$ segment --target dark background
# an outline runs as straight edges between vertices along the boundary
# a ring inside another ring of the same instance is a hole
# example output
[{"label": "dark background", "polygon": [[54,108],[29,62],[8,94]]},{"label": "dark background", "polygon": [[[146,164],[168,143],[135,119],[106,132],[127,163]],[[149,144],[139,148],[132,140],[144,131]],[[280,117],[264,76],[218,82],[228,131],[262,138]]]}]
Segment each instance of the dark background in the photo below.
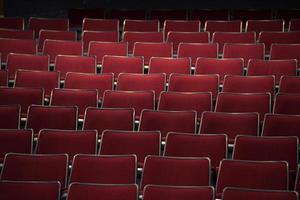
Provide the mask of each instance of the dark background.
[{"label": "dark background", "polygon": [[300,8],[300,0],[47,0],[4,0],[4,8],[5,16],[20,16],[25,18],[30,16],[51,17],[63,17],[67,16],[68,10],[71,8],[103,8],[107,10],[115,8],[120,9],[136,9],[136,8],[148,10],[153,9],[211,9],[226,8],[231,10],[238,9],[263,9],[267,8],[276,9],[285,9],[289,8],[291,9]]}]

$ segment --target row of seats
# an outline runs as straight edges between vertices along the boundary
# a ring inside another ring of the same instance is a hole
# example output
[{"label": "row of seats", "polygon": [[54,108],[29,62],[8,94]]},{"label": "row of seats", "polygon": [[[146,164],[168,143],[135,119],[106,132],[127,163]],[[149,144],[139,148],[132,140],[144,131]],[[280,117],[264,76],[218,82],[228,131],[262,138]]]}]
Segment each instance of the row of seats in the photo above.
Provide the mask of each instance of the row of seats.
[{"label": "row of seats", "polygon": [[[233,140],[224,134],[191,134],[175,132],[169,132],[166,138],[161,138],[161,131],[130,131],[104,130],[101,135],[101,143],[99,149],[97,144],[98,134],[97,130],[69,130],[43,129],[39,131],[37,140],[34,140],[33,129],[0,129],[1,146],[0,157],[2,164],[6,154],[11,152],[29,154],[33,153],[40,154],[55,154],[64,153],[68,154],[69,163],[71,166],[75,155],[80,154],[118,155],[135,154],[137,157],[137,168],[143,168],[146,156],[151,155],[160,155],[178,157],[208,157],[211,162],[211,167],[213,172],[218,172],[220,162],[224,159],[229,158],[228,153],[228,143],[234,142],[233,159],[244,160],[255,160],[259,161],[270,160],[286,160],[289,164],[289,171],[292,176],[295,176],[297,170],[298,156],[298,138],[295,136],[273,136],[237,135]],[[161,139],[165,139],[164,151],[161,150]],[[33,141],[38,142],[33,150]]]},{"label": "row of seats", "polygon": [[[277,31],[262,31],[258,30],[257,33],[253,31],[251,32],[240,32],[229,29],[230,25],[226,24],[231,22],[215,22],[216,24],[221,23],[220,28],[216,27],[210,32],[200,32],[189,30],[188,27],[177,28],[176,22],[172,22],[174,23],[174,30],[164,34],[163,32],[148,32],[125,31],[122,35],[121,42],[128,42],[128,52],[132,54],[135,42],[151,42],[160,43],[164,42],[173,43],[174,52],[177,53],[178,44],[182,42],[189,43],[220,43],[219,53],[223,52],[223,47],[224,43],[250,43],[254,44],[257,40],[260,43],[264,43],[266,47],[266,51],[268,54],[272,43],[280,43],[284,44],[299,43],[299,35],[300,31],[283,32]],[[39,52],[44,52],[47,45],[44,43],[48,40],[66,40],[70,43],[81,48],[78,55],[82,54],[82,42],[83,44],[83,52],[88,54],[90,41],[115,42],[119,42],[119,33],[116,31],[83,31],[82,36],[82,40],[77,41],[76,32],[52,30],[41,30],[39,33],[39,39],[37,40]],[[27,41],[28,45],[33,45],[37,42],[33,39],[33,32],[31,32],[20,30],[0,29],[0,38],[7,38],[23,40],[30,40],[31,42]],[[177,22],[180,25],[189,22]],[[26,45],[24,44],[20,46]]]},{"label": "row of seats", "polygon": [[[202,110],[198,115],[198,119],[201,120],[199,133],[221,134],[224,133],[228,135],[231,144],[237,134],[254,135],[259,135],[260,122],[263,126],[262,135],[291,135],[298,136],[297,130],[299,130],[295,124],[299,123],[299,113],[294,112],[299,109],[299,95],[289,95],[281,94],[277,97],[273,114],[270,113],[270,96],[266,94],[262,94],[220,93],[218,98],[215,112]],[[185,102],[177,101],[183,99],[181,94],[177,100],[169,98],[175,95],[166,93],[165,103],[161,103],[159,110],[144,109],[139,113],[135,113],[133,108],[121,108],[124,107],[136,107],[141,108],[143,103],[131,102],[128,97],[123,104],[115,101],[108,102],[107,104],[116,104],[110,107],[103,108],[89,107],[85,110],[84,115],[79,115],[83,121],[83,130],[97,129],[100,135],[107,129],[133,131],[135,119],[140,119],[138,131],[149,131],[160,130],[164,140],[168,132],[172,131],[177,132],[196,133],[197,112],[193,110],[204,105],[194,105],[187,100],[189,96],[185,94]],[[78,108],[70,105],[74,102],[61,102],[59,106],[51,106],[33,105],[29,106],[25,128],[33,128],[36,136],[41,129],[59,129],[76,130],[78,126]],[[1,119],[1,128],[6,129],[15,129],[20,128],[21,109],[19,105],[0,105]],[[206,94],[202,94],[199,98],[207,98]],[[164,110],[160,109],[164,106]],[[209,105],[207,109],[210,110]]]},{"label": "row of seats", "polygon": [[[122,24],[125,19],[152,20],[158,20],[161,22],[168,19],[173,20],[198,20],[200,19],[203,24],[207,20],[244,20],[242,21],[251,20],[257,20],[284,19],[286,22],[293,18],[300,18],[300,13],[298,9],[290,10],[286,10],[282,9],[276,10],[267,9],[263,10],[248,9],[240,10],[235,10],[231,11],[227,9],[195,9],[191,10],[177,9],[170,10],[166,9],[162,10],[145,10],[123,9],[120,10],[116,9],[111,10],[97,9],[71,9],[68,14],[68,19],[69,17],[71,27],[77,27],[81,26],[83,18],[119,19]],[[24,28],[24,19],[22,18],[14,17],[6,20],[9,22],[3,23],[5,28]]]},{"label": "row of seats", "polygon": [[125,19],[158,19],[161,21],[168,19],[179,20],[199,20],[199,19],[203,22],[208,19],[221,20],[226,20],[230,19],[241,20],[245,21],[249,19],[284,19],[287,21],[292,18],[300,18],[299,9],[279,9],[275,10],[267,9],[236,9],[232,10],[224,9],[197,9],[197,8],[188,10],[184,9],[153,9],[149,10],[135,9],[112,9],[108,10],[100,9],[90,9],[71,9],[68,16],[72,25],[80,25],[83,19],[88,17],[91,18],[102,18],[119,19],[122,21]]},{"label": "row of seats", "polygon": [[[165,73],[167,77],[167,81],[172,73],[183,74],[187,75],[192,74],[199,75],[218,74],[221,84],[223,82],[225,75],[240,75],[255,76],[274,75],[276,85],[278,85],[282,76],[297,76],[298,63],[296,59],[299,59],[298,55],[289,54],[290,51],[296,52],[300,49],[300,45],[272,45],[271,60],[263,60],[264,56],[263,45],[235,44],[225,44],[223,60],[217,58],[217,45],[213,44],[192,44],[182,43],[179,47],[178,58],[171,58],[171,50],[169,45],[169,52],[166,44],[161,44],[137,43],[137,47],[133,57],[122,55],[103,55],[106,53],[97,51],[97,55],[102,56],[100,74],[113,73],[116,81],[120,73],[131,73],[144,74]],[[65,80],[68,72],[73,72],[94,74],[99,73],[97,65],[97,58],[90,56],[85,56],[55,55],[54,65],[50,65],[51,61],[47,55],[42,56],[27,54],[9,53],[6,62],[6,69],[8,72],[8,79],[12,81],[17,78],[17,70],[27,70],[42,71],[49,76],[60,76],[56,79]],[[167,57],[153,57],[152,52],[156,49],[161,51],[153,56],[169,56]],[[287,50],[285,55],[280,54],[280,50]],[[108,45],[104,45],[97,43],[101,49]],[[1,79],[5,86],[6,78]],[[47,73],[47,71],[56,71],[52,72]],[[2,72],[5,77],[5,71]]]},{"label": "row of seats", "polygon": [[[120,185],[77,183],[73,183],[70,185],[67,200],[94,199],[100,199],[102,198],[111,199],[111,194],[113,194],[114,199],[137,200],[138,192],[137,185],[131,184],[126,184]],[[37,200],[42,198],[46,200],[57,200],[60,193],[59,187],[59,183],[49,182],[24,182],[2,181],[0,184],[0,192],[4,193],[3,200],[18,199],[26,198],[27,199]],[[214,188],[207,186],[192,186],[188,187],[184,186],[171,186],[147,185],[144,190],[143,195],[143,199],[148,200],[179,200],[187,197],[191,200],[195,200],[199,199],[206,200],[214,200]],[[230,187],[226,187],[223,192],[222,197],[223,200],[235,200],[242,199],[249,200],[253,199],[270,200],[276,200],[280,199],[291,200],[297,200],[298,196],[296,192],[292,191],[247,189]],[[14,191],[20,191],[16,194]],[[47,196],[43,195],[47,193]]]},{"label": "row of seats", "polygon": [[[62,193],[68,192],[68,185],[75,183],[112,184],[136,184],[137,163],[135,155],[98,155],[78,154],[74,156],[73,163],[70,174],[69,179],[67,175],[68,163],[68,158],[67,154],[30,154],[8,153],[5,157],[1,175],[1,180],[6,181],[59,181]],[[270,161],[229,159],[223,159],[220,163],[220,167],[218,171],[215,194],[219,200],[222,196],[223,191],[227,186],[253,189],[264,189],[289,191],[289,170],[287,161],[274,160]],[[211,163],[209,158],[205,157],[179,157],[148,155],[145,159],[139,190],[140,195],[147,185],[193,186],[210,186]],[[299,175],[296,179],[296,185],[292,189],[298,191],[299,187],[298,181]]]}]

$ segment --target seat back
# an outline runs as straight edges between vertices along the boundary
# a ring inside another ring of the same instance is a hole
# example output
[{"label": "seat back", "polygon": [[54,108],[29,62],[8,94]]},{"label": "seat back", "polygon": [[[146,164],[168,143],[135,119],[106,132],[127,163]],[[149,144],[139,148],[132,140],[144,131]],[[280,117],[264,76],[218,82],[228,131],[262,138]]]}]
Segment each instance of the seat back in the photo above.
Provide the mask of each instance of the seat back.
[{"label": "seat back", "polygon": [[217,180],[216,189],[216,197],[220,198],[223,191],[227,186],[254,189],[260,189],[283,190],[288,190],[288,166],[287,162],[283,161],[253,161],[231,160],[223,160],[220,165],[220,169]]},{"label": "seat back", "polygon": [[97,60],[97,64],[102,64],[102,62],[104,55],[126,56],[127,56],[128,52],[128,50],[127,43],[125,42],[120,43],[116,42],[102,42],[92,41],[89,43],[88,56],[96,56]]},{"label": "seat back", "polygon": [[233,144],[235,137],[240,134],[251,135],[257,136],[259,133],[259,117],[257,113],[232,113],[212,112],[203,112],[202,119],[200,124],[199,133],[202,134],[225,134],[228,136],[228,140],[229,144]]},{"label": "seat back", "polygon": [[213,58],[205,58],[199,57],[201,58],[198,58],[195,65],[196,69],[195,70],[195,74],[218,74],[220,79],[220,81],[222,84],[225,76],[226,75],[243,75],[243,69],[244,63],[242,59],[240,58],[221,59]]},{"label": "seat back", "polygon": [[275,76],[275,83],[279,85],[280,78],[285,75],[292,76],[296,76],[297,70],[297,63],[295,59],[283,60],[264,60],[250,59],[248,66],[247,75],[250,76],[271,75]]},{"label": "seat back", "polygon": [[169,111],[161,110],[157,111],[153,110],[143,110],[141,116],[139,127],[139,131],[161,131],[162,136],[163,140],[164,140],[168,132],[180,132],[194,134],[196,130],[196,112],[194,111]]},{"label": "seat back", "polygon": [[97,130],[99,135],[100,136],[101,136],[103,131],[107,129],[116,130],[133,131],[134,127],[134,109],[132,108],[102,108],[100,109],[96,108],[90,107],[86,109],[84,119],[83,126],[83,130]]},{"label": "seat back", "polygon": [[37,154],[63,154],[61,153],[67,154],[71,162],[76,154],[96,154],[97,140],[97,130],[58,130],[42,129],[39,133],[37,142],[36,151]]},{"label": "seat back", "polygon": [[144,163],[145,157],[148,155],[160,155],[161,146],[160,144],[161,140],[160,131],[140,131],[136,132],[130,131],[123,131],[105,130],[102,137],[101,144],[99,152],[100,155],[112,155],[135,154],[137,157],[137,161],[138,167],[142,167]]},{"label": "seat back", "polygon": [[166,143],[164,151],[164,156],[187,157],[208,157],[211,161],[211,166],[213,170],[219,169],[219,164],[221,160],[227,158],[227,136],[223,134],[202,134],[198,135],[194,134],[195,135],[180,133],[171,132],[167,134]]},{"label": "seat back", "polygon": [[0,128],[3,129],[18,129],[20,128],[21,110],[21,106],[19,105],[1,105],[0,108]]},{"label": "seat back", "polygon": [[55,61],[55,70],[60,72],[61,79],[64,80],[67,72],[72,72],[89,73],[96,74],[96,59],[95,57],[81,56],[60,55],[57,55]]},{"label": "seat back", "polygon": [[9,53],[7,57],[7,66],[6,64],[9,74],[9,79],[12,80],[15,78],[16,71],[19,69],[29,70],[48,71],[49,67],[49,56],[43,55],[25,54]]},{"label": "seat back", "polygon": [[210,160],[207,158],[170,157],[164,156],[165,157],[154,156],[150,156],[152,155],[146,157],[140,188],[142,190],[149,184],[161,185],[180,186],[209,186],[210,182]]},{"label": "seat back", "polygon": [[16,199],[26,199],[37,200],[41,199],[50,200],[58,200],[60,196],[60,191],[61,185],[59,182],[51,181],[1,181],[0,183],[0,187],[1,199],[5,200]]},{"label": "seat back", "polygon": [[93,155],[87,155],[77,154],[74,158],[73,165],[69,181],[69,184],[76,182],[83,183],[88,183],[111,184],[135,184],[136,174],[136,164],[137,160],[135,155],[109,155],[105,156],[103,155],[99,156]]},{"label": "seat back", "polygon": [[77,107],[73,106],[45,106],[31,105],[28,109],[26,128],[31,128],[34,130],[34,134],[38,134],[41,129],[55,129],[76,130],[77,128],[77,114],[78,110]]},{"label": "seat back", "polygon": [[66,154],[26,154],[8,153],[5,157],[2,171],[1,176],[1,180],[22,181],[59,181],[62,189],[66,188],[67,171],[68,163],[67,165],[68,157]]}]

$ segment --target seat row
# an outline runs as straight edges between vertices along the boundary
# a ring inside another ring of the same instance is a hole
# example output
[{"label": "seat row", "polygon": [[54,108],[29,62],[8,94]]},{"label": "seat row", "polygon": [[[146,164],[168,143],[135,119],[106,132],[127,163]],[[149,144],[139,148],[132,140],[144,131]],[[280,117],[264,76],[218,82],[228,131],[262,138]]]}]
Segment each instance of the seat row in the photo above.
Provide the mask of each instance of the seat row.
[{"label": "seat row", "polygon": [[207,43],[211,42],[220,44],[219,53],[222,52],[224,43],[254,43],[257,41],[266,45],[266,51],[268,54],[272,43],[283,43],[281,44],[299,43],[299,31],[284,32],[276,31],[246,32],[241,32],[230,30],[230,29],[226,31],[226,27],[231,27],[224,22],[224,28],[216,29],[210,33],[211,32],[193,32],[183,28],[180,30],[174,24],[174,29],[165,34],[162,32],[147,32],[125,31],[122,35],[121,39],[119,39],[119,33],[115,31],[83,31],[82,36],[82,40],[77,41],[77,37],[76,32],[61,31],[55,30],[41,30],[39,33],[39,37],[37,41],[33,40],[33,32],[29,33],[25,31],[4,29],[0,29],[0,38],[6,38],[24,40],[30,40],[37,43],[38,51],[41,52],[44,50],[45,42],[47,40],[66,40],[70,43],[75,43],[79,44],[83,43],[83,52],[86,53],[89,51],[89,44],[91,41],[114,42],[128,42],[128,49],[129,53],[133,53],[133,47],[135,42],[164,42],[173,43],[173,49],[176,54],[179,42],[192,43]]},{"label": "seat row", "polygon": [[[229,158],[228,154],[228,144],[234,144],[233,155],[233,159],[246,160],[286,160],[289,164],[289,170],[291,175],[295,178],[298,160],[298,137],[294,136],[274,136],[238,135],[233,140],[224,134],[191,134],[175,132],[169,132],[165,138],[161,138],[161,131],[130,131],[104,130],[102,134],[98,134],[97,130],[71,130],[43,129],[39,131],[37,140],[34,139],[33,129],[0,129],[0,136],[1,139],[0,158],[2,164],[6,154],[11,152],[29,154],[33,153],[40,154],[55,154],[64,153],[68,154],[69,163],[71,166],[75,155],[80,154],[118,155],[135,154],[137,157],[137,168],[143,168],[146,156],[151,155],[159,155],[179,157],[208,157],[211,162],[211,168],[214,173],[218,172],[220,162],[223,159]],[[165,143],[163,151],[161,149],[162,139],[164,139]],[[98,151],[98,136],[101,137],[100,147]],[[33,141],[37,142],[33,146]],[[253,149],[254,145],[257,148]]]},{"label": "seat row", "polygon": [[[136,168],[137,164],[135,155],[96,155],[78,154],[74,156],[73,163],[70,174],[69,180],[67,174],[68,162],[68,158],[67,154],[30,154],[8,153],[5,157],[1,175],[1,181],[55,181],[59,182],[62,193],[69,193],[72,183],[96,184],[136,184]],[[225,188],[229,186],[250,189],[260,189],[289,191],[289,169],[287,161],[267,161],[228,159],[223,159],[220,163],[215,191],[211,188],[215,194],[216,198],[220,199]],[[141,181],[138,194],[142,195],[144,190],[149,185],[174,186],[184,186],[187,188],[191,186],[211,186],[210,180],[211,166],[210,159],[206,157],[182,157],[162,156],[148,155],[145,159],[145,164],[143,168]],[[297,176],[295,190],[298,191],[298,178]]]},{"label": "seat row", "polygon": [[[83,100],[75,100],[81,107],[79,114],[80,122],[83,120],[83,130],[97,129],[100,135],[106,129],[135,131],[135,120],[140,120],[138,130],[143,131],[151,131],[160,130],[164,139],[169,131],[192,133],[193,134],[197,132],[197,119],[200,120],[200,124],[199,133],[222,134],[227,134],[232,144],[236,134],[255,135],[259,135],[260,131],[260,123],[263,127],[262,135],[291,135],[298,136],[296,123],[299,123],[299,95],[293,95],[279,94],[276,99],[273,114],[271,112],[269,95],[261,94],[220,93],[217,102],[215,112],[211,112],[211,107],[210,96],[206,94],[190,95],[171,93],[164,93],[160,101],[158,110],[149,109],[144,109],[145,105],[153,108],[153,99],[144,103],[139,95],[133,102],[134,96],[130,94],[126,95],[121,93],[121,103],[119,93],[115,93],[108,97],[111,101],[106,101],[103,108],[89,107],[84,110]],[[20,128],[20,116],[27,117],[26,124],[21,123],[22,127],[34,129],[36,136],[41,129],[63,129],[72,130],[81,129],[81,123],[78,125],[78,109],[74,106],[74,101],[69,96],[57,95],[57,106],[51,106],[33,105],[29,106],[27,114],[25,108],[21,116],[21,109],[19,105],[0,105],[1,117],[0,127],[4,129],[13,129]],[[204,101],[196,104],[197,98]],[[62,101],[64,99],[71,99],[68,102]],[[133,108],[137,108],[135,113]],[[192,98],[192,102],[188,101]]]},{"label": "seat row", "polygon": [[[155,14],[156,16],[149,19],[145,19],[145,13],[144,17],[140,16],[114,16],[109,19],[106,18],[105,20],[103,16],[97,16],[87,15],[90,13],[86,13],[86,16],[82,15],[77,21],[75,26],[72,18],[60,18],[62,19],[53,18],[31,17],[28,21],[28,29],[33,30],[38,33],[41,29],[64,30],[69,30],[69,23],[71,28],[78,27],[82,27],[84,30],[86,25],[84,19],[89,18],[106,21],[111,21],[110,26],[106,25],[109,23],[97,24],[103,26],[101,27],[106,27],[105,32],[107,29],[107,27],[114,28],[113,30],[117,30],[113,21],[118,21],[118,27],[120,22],[120,28],[123,24],[123,29],[130,28],[137,28],[131,25],[137,25],[130,21],[152,21],[152,23],[146,24],[151,27],[150,31],[156,31],[158,28],[163,26],[164,22],[168,20],[177,21],[187,21],[187,18],[182,16],[172,17],[171,15],[176,13],[176,9],[174,13],[173,13],[165,9],[165,13],[162,11]],[[235,21],[240,20],[244,22],[248,21],[261,21],[263,20],[268,21],[272,21],[281,20],[286,22],[286,27],[290,30],[299,30],[299,23],[296,18],[300,18],[300,14],[296,15],[281,16],[276,19],[271,19],[271,13],[267,13],[263,16],[253,15],[256,11],[253,11],[252,16],[243,15],[230,20]],[[213,10],[202,10],[203,13],[199,13],[202,11],[194,12],[194,17],[191,18],[190,21],[194,21],[198,20],[204,25],[207,20],[216,20],[225,21],[229,20],[228,15],[225,10],[221,11],[221,16],[209,16],[209,12],[213,13]],[[0,28],[21,29],[21,30],[25,28],[25,23],[23,18],[5,18],[0,18]],[[127,25],[125,22],[126,20],[130,22]],[[179,14],[184,15],[184,11]],[[127,10],[128,14],[131,10]],[[245,23],[246,28],[248,23]],[[215,15],[218,11],[216,9]],[[136,13],[130,13],[131,15]],[[165,14],[170,16],[164,16]],[[159,23],[161,24],[159,27]]]},{"label": "seat row", "polygon": [[[102,74],[109,73],[114,73],[114,81],[122,73],[152,74],[157,73],[165,73],[167,76],[167,81],[172,73],[181,74],[193,74],[197,75],[212,74],[218,74],[222,84],[225,75],[244,75],[251,76],[274,75],[276,85],[278,85],[282,76],[296,76],[298,67],[297,57],[297,49],[300,49],[300,45],[273,45],[272,48],[271,60],[264,60],[263,45],[235,44],[225,44],[223,59],[217,59],[217,45],[213,44],[190,44],[184,43],[180,44],[177,58],[172,58],[170,54],[171,50],[167,44],[137,43],[137,47],[134,53],[134,57],[123,55],[105,55],[106,52],[98,51],[96,56],[100,57],[75,55],[55,55],[54,65],[50,65],[51,61],[48,55],[38,55],[11,53],[8,54],[6,62],[6,69],[8,72],[8,78],[11,83],[17,78],[17,70],[28,70],[45,71],[40,73],[48,74],[48,76],[58,76],[57,80],[65,80],[67,72],[89,73],[90,75],[98,73]],[[279,52],[286,49],[296,52],[296,54],[289,54],[286,50],[286,57]],[[101,58],[101,68],[96,65],[100,58]],[[2,80],[5,86],[5,71],[2,72],[4,76]],[[102,46],[98,42],[100,48],[105,48],[106,44]],[[157,49],[156,56],[151,52]],[[56,71],[51,73],[46,71]]]},{"label": "seat row", "polygon": [[[106,198],[116,200],[121,198],[125,200],[137,200],[138,192],[137,186],[133,184],[132,185],[128,184],[121,185],[113,184],[98,184],[76,183],[72,183],[69,188],[67,200],[93,199]],[[60,196],[59,183],[49,182],[42,182],[0,181],[0,192],[6,194],[3,198],[3,200],[7,200],[12,199],[12,193],[15,200],[17,200],[25,198],[35,200],[41,199],[42,198],[46,200],[58,200],[59,194]],[[148,200],[175,200],[189,197],[189,199],[194,200],[200,199],[207,200],[214,200],[214,188],[207,186],[192,186],[188,187],[182,186],[171,186],[151,185],[147,185],[143,193],[143,199]],[[289,200],[297,200],[299,194],[293,191],[271,190],[247,189],[230,187],[226,187],[223,192],[222,197],[223,200],[252,199],[258,198],[262,200],[276,200],[279,198]],[[114,194],[112,199],[111,194]],[[86,194],[89,194],[88,198]]]}]

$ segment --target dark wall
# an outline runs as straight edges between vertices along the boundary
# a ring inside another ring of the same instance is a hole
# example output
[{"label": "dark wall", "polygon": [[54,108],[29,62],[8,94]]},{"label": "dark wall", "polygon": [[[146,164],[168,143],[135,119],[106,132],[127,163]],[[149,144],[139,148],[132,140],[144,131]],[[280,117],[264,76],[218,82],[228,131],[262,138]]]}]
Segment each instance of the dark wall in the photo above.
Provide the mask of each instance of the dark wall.
[{"label": "dark wall", "polygon": [[66,16],[69,8],[103,8],[107,9],[116,8],[140,8],[144,9],[163,8],[184,8],[188,9],[201,8],[226,8],[230,9],[247,8],[245,9],[271,8],[275,9],[282,8],[299,8],[300,0],[126,0],[57,0],[4,0],[5,14],[7,16],[21,16],[25,17],[34,16],[40,16],[59,17]]}]

